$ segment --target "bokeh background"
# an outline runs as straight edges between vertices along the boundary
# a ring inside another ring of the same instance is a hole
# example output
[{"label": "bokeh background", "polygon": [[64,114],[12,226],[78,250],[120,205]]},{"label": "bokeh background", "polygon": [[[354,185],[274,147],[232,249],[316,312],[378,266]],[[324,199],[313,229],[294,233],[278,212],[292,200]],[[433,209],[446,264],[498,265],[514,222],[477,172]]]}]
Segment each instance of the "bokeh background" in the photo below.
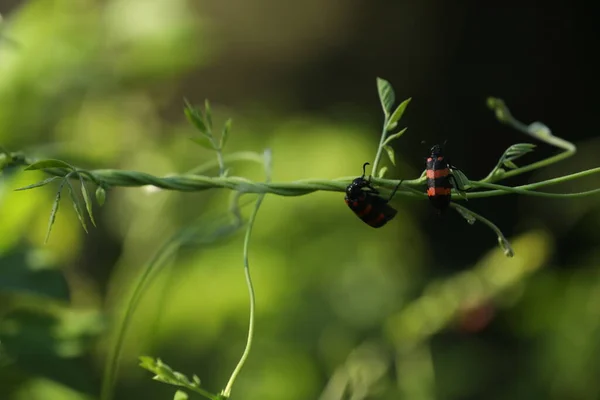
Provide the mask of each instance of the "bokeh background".
[{"label": "bokeh background", "polygon": [[[519,7],[487,2],[306,0],[302,2],[154,0],[38,0],[0,2],[0,145],[36,157],[59,158],[84,168],[118,168],[164,175],[187,171],[215,156],[187,139],[196,133],[183,115],[183,97],[198,105],[209,98],[217,127],[232,116],[233,128],[226,152],[273,149],[274,181],[359,175],[362,163],[374,159],[382,118],[374,80],[378,75],[392,82],[398,100],[413,97],[400,125],[409,129],[394,145],[398,161],[387,176],[414,179],[422,171],[428,145],[446,140],[452,161],[472,179],[484,178],[508,145],[531,140],[497,121],[485,105],[486,96],[503,97],[515,116],[525,122],[541,121],[579,148],[575,158],[505,183],[522,184],[598,166],[596,24],[594,12],[565,3],[520,2]],[[298,197],[266,196],[251,239],[250,258],[257,299],[256,331],[252,352],[233,389],[232,399],[334,400],[339,399],[600,399],[600,246],[598,197],[552,200],[514,195],[468,201],[469,207],[496,222],[515,246],[516,257],[504,258],[492,232],[480,224],[469,225],[455,212],[440,219],[427,202],[397,197],[398,217],[381,230],[372,230],[345,207],[342,193],[319,193]],[[97,226],[84,233],[65,193],[48,245],[43,241],[56,187],[52,185],[24,193],[12,190],[44,178],[42,173],[5,169],[0,182],[0,399],[98,399],[111,333],[136,281],[163,244],[198,216],[208,232],[227,212],[228,191],[215,190],[194,194],[131,188],[112,188],[102,209],[95,204]],[[181,373],[198,374],[207,390],[221,391],[244,348],[248,319],[248,300],[242,265],[243,230],[222,240],[185,247],[152,282],[135,314],[124,347],[114,399],[170,399],[176,388],[151,380],[151,374],[137,366],[139,354],[159,357]],[[231,164],[232,174],[263,180],[261,167],[246,163]],[[598,176],[556,187],[563,192],[600,187]],[[557,151],[542,144],[525,161],[540,159]]]}]

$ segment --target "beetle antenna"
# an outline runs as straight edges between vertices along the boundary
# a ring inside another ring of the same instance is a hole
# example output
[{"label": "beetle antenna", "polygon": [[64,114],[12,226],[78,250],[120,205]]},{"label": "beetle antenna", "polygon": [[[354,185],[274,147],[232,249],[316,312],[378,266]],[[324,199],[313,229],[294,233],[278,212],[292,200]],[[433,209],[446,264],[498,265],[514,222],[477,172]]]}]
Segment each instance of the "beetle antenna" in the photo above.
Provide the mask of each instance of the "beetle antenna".
[{"label": "beetle antenna", "polygon": [[388,202],[391,201],[394,196],[396,192],[400,186],[403,180],[400,180],[398,184],[395,188],[391,194],[389,199]]},{"label": "beetle antenna", "polygon": [[371,164],[369,162],[365,162],[367,163],[364,163],[363,168],[363,173],[362,178],[364,178],[366,174],[366,166]]}]

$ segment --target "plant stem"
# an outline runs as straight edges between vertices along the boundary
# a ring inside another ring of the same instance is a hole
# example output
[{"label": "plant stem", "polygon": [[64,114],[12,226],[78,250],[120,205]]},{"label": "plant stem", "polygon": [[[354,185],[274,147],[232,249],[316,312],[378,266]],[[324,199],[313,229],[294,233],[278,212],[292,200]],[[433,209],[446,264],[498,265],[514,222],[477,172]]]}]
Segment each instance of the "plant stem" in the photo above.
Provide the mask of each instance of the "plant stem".
[{"label": "plant stem", "polygon": [[377,176],[377,170],[378,166],[384,146],[387,134],[387,130],[386,128],[388,119],[387,115],[384,119],[384,121],[381,136],[377,152],[372,166],[371,173],[372,176]]},{"label": "plant stem", "polygon": [[[77,173],[92,181],[107,187],[137,187],[152,185],[163,189],[189,192],[220,188],[230,189],[243,193],[271,193],[283,196],[300,196],[319,191],[344,192],[348,183],[356,177],[343,177],[331,180],[317,179],[304,179],[291,182],[255,182],[245,178],[233,176],[225,177],[214,177],[192,174],[176,175],[165,177],[159,177],[136,171],[110,170],[97,170],[85,171],[78,168]],[[575,179],[600,172],[600,167],[572,174],[531,184],[513,187],[497,185],[493,186],[483,181],[470,181],[472,186],[494,188],[499,190],[492,190],[466,193],[467,199],[491,197],[513,193],[550,197],[565,197],[561,194],[541,194],[523,190],[534,189]],[[402,188],[419,188],[418,192],[405,190],[399,191],[397,195],[419,198],[425,196],[425,192],[420,190],[426,179],[421,177],[417,179],[402,181]],[[399,181],[386,179],[372,178],[373,183],[380,186],[385,190],[395,187]],[[43,170],[54,176],[65,176],[73,171],[59,168]],[[237,160],[257,161],[253,153],[247,153],[243,155],[239,154]],[[577,194],[570,194],[566,197],[575,197],[589,195],[595,193],[591,191]],[[202,169],[209,169],[217,164],[212,163],[203,165]]]},{"label": "plant stem", "polygon": [[171,257],[176,249],[175,243],[171,240],[161,246],[161,247],[149,262],[140,277],[138,278],[133,291],[125,307],[125,314],[119,321],[115,335],[114,346],[110,347],[105,367],[100,398],[102,400],[110,400],[113,396],[114,386],[118,372],[118,364],[122,350],[127,329],[130,321],[142,295],[144,289],[155,274],[156,266],[163,265],[168,258]]},{"label": "plant stem", "polygon": [[[486,188],[497,189],[488,191],[470,194],[468,197],[488,197],[496,195],[506,194],[507,192],[532,196],[552,198],[569,198],[582,197],[595,194],[600,193],[600,189],[594,189],[587,191],[571,193],[554,193],[540,192],[529,190],[541,186],[538,184],[525,185],[517,187],[513,187],[481,182],[472,182],[472,186],[484,187]],[[544,181],[544,186],[555,183],[560,183],[558,182],[554,182]],[[486,196],[473,196],[476,194],[483,194]]]},{"label": "plant stem", "polygon": [[509,257],[513,257],[514,253],[510,244],[501,231],[494,223],[482,216],[462,206],[452,202],[450,206],[458,210],[463,214],[469,215],[486,225],[492,230],[496,233],[499,242],[505,253]]},{"label": "plant stem", "polygon": [[513,187],[506,186],[488,183],[480,181],[470,181],[471,186],[485,187],[495,189],[487,191],[468,193],[467,198],[478,198],[491,197],[513,193],[545,197],[581,197],[593,194],[598,193],[600,189],[595,189],[583,192],[562,194],[564,193],[552,193],[534,192],[530,190],[570,181],[600,172],[600,167],[596,167],[591,169],[539,182]]},{"label": "plant stem", "polygon": [[[255,295],[251,277],[248,257],[249,249],[249,243],[253,226],[258,212],[265,195],[263,192],[258,198],[249,220],[244,241],[244,248],[243,253],[245,278],[249,294],[250,306],[250,313],[248,333],[246,345],[241,357],[232,374],[225,388],[221,393],[226,399],[230,397],[232,387],[247,359],[251,349],[254,331],[255,313]],[[266,180],[267,184],[271,178],[271,172],[270,151],[265,151],[265,163]]]},{"label": "plant stem", "polygon": [[495,111],[498,120],[525,134],[548,144],[564,150],[563,152],[551,157],[513,170],[507,171],[501,174],[495,174],[499,166],[493,169],[488,176],[479,182],[490,182],[514,176],[537,169],[548,166],[576,154],[576,146],[572,143],[559,137],[553,135],[547,127],[538,124],[537,130],[531,127],[533,124],[527,125],[514,118],[502,99],[490,98],[488,101],[488,106]]},{"label": "plant stem", "polygon": [[216,150],[217,160],[219,167],[219,175],[220,177],[224,176],[225,171],[225,167],[222,150],[220,148]]}]

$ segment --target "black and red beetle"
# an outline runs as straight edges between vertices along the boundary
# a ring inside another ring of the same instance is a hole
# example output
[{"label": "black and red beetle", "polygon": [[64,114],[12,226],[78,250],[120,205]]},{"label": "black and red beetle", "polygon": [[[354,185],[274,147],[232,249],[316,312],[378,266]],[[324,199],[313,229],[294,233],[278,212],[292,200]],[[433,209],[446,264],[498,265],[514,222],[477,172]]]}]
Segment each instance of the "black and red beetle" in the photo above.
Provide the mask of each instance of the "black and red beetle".
[{"label": "black and red beetle", "polygon": [[379,192],[371,185],[371,177],[365,180],[367,162],[363,166],[363,175],[353,180],[351,184],[347,186],[346,191],[345,201],[349,208],[363,221],[373,228],[380,228],[395,217],[398,211],[388,204],[393,197],[400,185],[402,181],[400,181],[392,193],[388,200],[379,196]]}]

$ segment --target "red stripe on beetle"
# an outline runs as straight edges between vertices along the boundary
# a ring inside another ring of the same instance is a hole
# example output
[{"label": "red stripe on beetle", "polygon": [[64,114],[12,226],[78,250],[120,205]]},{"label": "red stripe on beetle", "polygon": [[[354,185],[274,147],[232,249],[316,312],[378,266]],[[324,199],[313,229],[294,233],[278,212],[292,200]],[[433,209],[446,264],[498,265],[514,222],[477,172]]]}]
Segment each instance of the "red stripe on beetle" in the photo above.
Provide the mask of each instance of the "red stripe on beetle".
[{"label": "red stripe on beetle", "polygon": [[433,196],[446,195],[450,195],[451,193],[451,188],[437,187],[429,187],[427,190],[427,195],[431,197]]},{"label": "red stripe on beetle", "polygon": [[445,177],[449,175],[449,170],[450,169],[447,168],[439,170],[434,170],[428,169],[426,172],[426,177],[430,179],[433,179]]}]

